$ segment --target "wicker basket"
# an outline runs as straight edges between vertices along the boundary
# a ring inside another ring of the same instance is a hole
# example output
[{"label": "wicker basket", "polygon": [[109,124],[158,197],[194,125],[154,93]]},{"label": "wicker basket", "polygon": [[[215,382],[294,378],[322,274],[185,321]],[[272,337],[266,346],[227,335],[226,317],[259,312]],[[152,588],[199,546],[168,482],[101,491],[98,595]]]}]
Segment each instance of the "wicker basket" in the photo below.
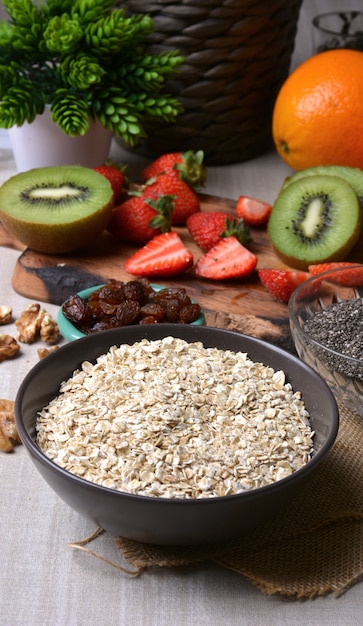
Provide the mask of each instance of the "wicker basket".
[{"label": "wicker basket", "polygon": [[272,148],[271,125],[273,105],[279,89],[289,72],[300,8],[302,0],[184,0],[172,2],[167,0],[126,0],[122,5],[128,14],[149,13],[154,20],[155,30],[150,38],[153,51],[177,49],[186,59],[182,68],[173,80],[168,82],[168,91],[178,97],[184,108],[184,113],[179,116],[175,124],[155,124],[145,125],[148,136],[134,151],[149,157],[154,157],[164,152],[192,149],[204,149],[206,165],[220,165],[248,160]]}]

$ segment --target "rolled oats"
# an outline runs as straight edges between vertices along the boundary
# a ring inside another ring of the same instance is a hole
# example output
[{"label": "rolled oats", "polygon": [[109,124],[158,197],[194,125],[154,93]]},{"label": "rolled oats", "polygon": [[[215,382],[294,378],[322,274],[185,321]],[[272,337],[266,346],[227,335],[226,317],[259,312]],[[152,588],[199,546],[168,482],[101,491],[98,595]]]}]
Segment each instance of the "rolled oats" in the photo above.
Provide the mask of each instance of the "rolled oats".
[{"label": "rolled oats", "polygon": [[251,360],[246,353],[204,347],[200,342],[190,343],[177,338],[168,337],[153,341],[143,340],[132,345],[114,346],[94,364],[85,361],[69,380],[63,382],[59,394],[39,414],[36,427],[38,443],[48,458],[65,469],[89,481],[117,490],[155,497],[202,498],[229,495],[264,486],[288,476],[309,461],[313,447],[313,436],[308,413],[299,391],[294,391],[282,372]]}]

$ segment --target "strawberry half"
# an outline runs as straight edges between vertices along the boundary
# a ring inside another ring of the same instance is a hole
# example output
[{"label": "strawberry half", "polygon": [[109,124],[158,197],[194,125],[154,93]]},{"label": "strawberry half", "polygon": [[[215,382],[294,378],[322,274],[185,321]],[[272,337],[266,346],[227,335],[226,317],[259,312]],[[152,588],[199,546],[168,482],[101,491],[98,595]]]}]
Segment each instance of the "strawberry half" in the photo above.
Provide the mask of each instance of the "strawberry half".
[{"label": "strawberry half", "polygon": [[125,262],[124,267],[128,273],[139,276],[152,277],[163,277],[172,276],[183,273],[193,265],[193,255],[186,247],[179,236],[176,232],[168,232],[156,236],[152,239],[143,247],[138,250]]},{"label": "strawberry half", "polygon": [[186,222],[187,227],[196,244],[205,252],[212,248],[222,237],[227,236],[231,234],[235,234],[241,243],[245,243],[251,240],[249,228],[245,225],[243,221],[224,212],[218,211],[208,213],[199,211],[189,216]]},{"label": "strawberry half", "polygon": [[273,206],[264,201],[247,196],[240,196],[236,205],[236,215],[244,219],[245,223],[253,227],[262,227],[266,225],[270,216]]},{"label": "strawberry half", "polygon": [[169,153],[162,155],[156,159],[142,171],[142,177],[145,181],[158,176],[162,173],[174,176],[181,179],[192,188],[198,189],[204,185],[206,180],[206,170],[203,164],[204,155],[203,151],[196,151],[190,150],[184,153],[179,152]]},{"label": "strawberry half", "polygon": [[260,269],[258,272],[258,276],[261,282],[268,290],[272,294],[279,300],[287,304],[290,298],[290,297],[295,289],[304,281],[311,277],[310,273],[300,270],[265,269]]},{"label": "strawberry half", "polygon": [[[329,276],[329,281],[341,285],[351,287],[363,286],[363,265],[352,262],[327,262],[319,264],[311,265],[308,268],[311,275],[315,276],[331,270],[336,270],[333,275]],[[343,270],[345,271],[340,272],[337,270]]]},{"label": "strawberry half", "polygon": [[249,250],[238,241],[237,237],[233,235],[222,239],[197,261],[195,268],[195,272],[198,276],[214,280],[224,280],[247,277],[253,272],[257,264],[257,256]]}]

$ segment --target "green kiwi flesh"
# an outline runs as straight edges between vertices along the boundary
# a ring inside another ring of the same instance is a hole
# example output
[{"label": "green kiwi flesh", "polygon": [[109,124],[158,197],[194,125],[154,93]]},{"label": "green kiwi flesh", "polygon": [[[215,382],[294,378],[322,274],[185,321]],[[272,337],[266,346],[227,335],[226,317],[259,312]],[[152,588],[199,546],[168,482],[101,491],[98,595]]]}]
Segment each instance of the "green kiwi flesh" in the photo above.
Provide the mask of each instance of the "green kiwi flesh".
[{"label": "green kiwi flesh", "polygon": [[71,166],[55,166],[38,168],[17,174],[8,179],[0,188],[0,219],[7,231],[26,246],[40,252],[51,254],[69,253],[90,243],[107,226],[113,206],[113,193],[111,185],[105,177],[90,168],[73,165]]},{"label": "green kiwi flesh", "polygon": [[282,191],[290,184],[308,176],[319,175],[337,176],[349,183],[357,195],[362,210],[363,212],[363,170],[354,167],[334,165],[322,165],[308,168],[294,172],[291,176],[287,176],[282,186]]},{"label": "green kiwi flesh", "polygon": [[287,265],[299,269],[307,269],[310,264],[332,261],[340,261],[346,258],[359,238],[361,226],[361,211],[357,195],[349,184],[339,177],[314,175],[307,177],[303,177],[288,185],[278,196],[273,206],[268,225],[268,233],[273,247],[278,255]]}]

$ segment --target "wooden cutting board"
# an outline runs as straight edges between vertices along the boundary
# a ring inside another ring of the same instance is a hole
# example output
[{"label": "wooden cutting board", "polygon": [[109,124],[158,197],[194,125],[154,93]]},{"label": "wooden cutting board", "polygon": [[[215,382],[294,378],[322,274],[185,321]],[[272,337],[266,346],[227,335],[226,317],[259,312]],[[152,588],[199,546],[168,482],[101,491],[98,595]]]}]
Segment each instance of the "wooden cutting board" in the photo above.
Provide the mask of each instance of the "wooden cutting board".
[{"label": "wooden cutting board", "polygon": [[[71,255],[54,256],[42,254],[26,248],[8,235],[4,229],[0,226],[0,245],[17,249],[20,253],[14,268],[12,286],[17,293],[30,299],[60,305],[71,295],[78,291],[103,283],[112,278],[128,281],[134,278],[124,271],[123,262],[136,248],[123,242],[117,241],[106,232],[91,246]],[[188,294],[196,300],[204,310],[207,324],[238,331],[265,339],[288,349],[292,349],[289,327],[287,306],[273,298],[259,282],[256,275],[245,280],[227,281],[219,282],[200,279],[189,273],[170,280],[155,281],[167,286],[184,286]],[[285,267],[272,250],[266,231],[255,229],[251,231],[253,240],[250,247],[258,256],[258,268],[267,267]],[[223,210],[233,214],[236,201],[200,194],[201,206],[203,211]],[[185,227],[178,230],[188,248],[193,252],[195,261],[201,254]]]}]

